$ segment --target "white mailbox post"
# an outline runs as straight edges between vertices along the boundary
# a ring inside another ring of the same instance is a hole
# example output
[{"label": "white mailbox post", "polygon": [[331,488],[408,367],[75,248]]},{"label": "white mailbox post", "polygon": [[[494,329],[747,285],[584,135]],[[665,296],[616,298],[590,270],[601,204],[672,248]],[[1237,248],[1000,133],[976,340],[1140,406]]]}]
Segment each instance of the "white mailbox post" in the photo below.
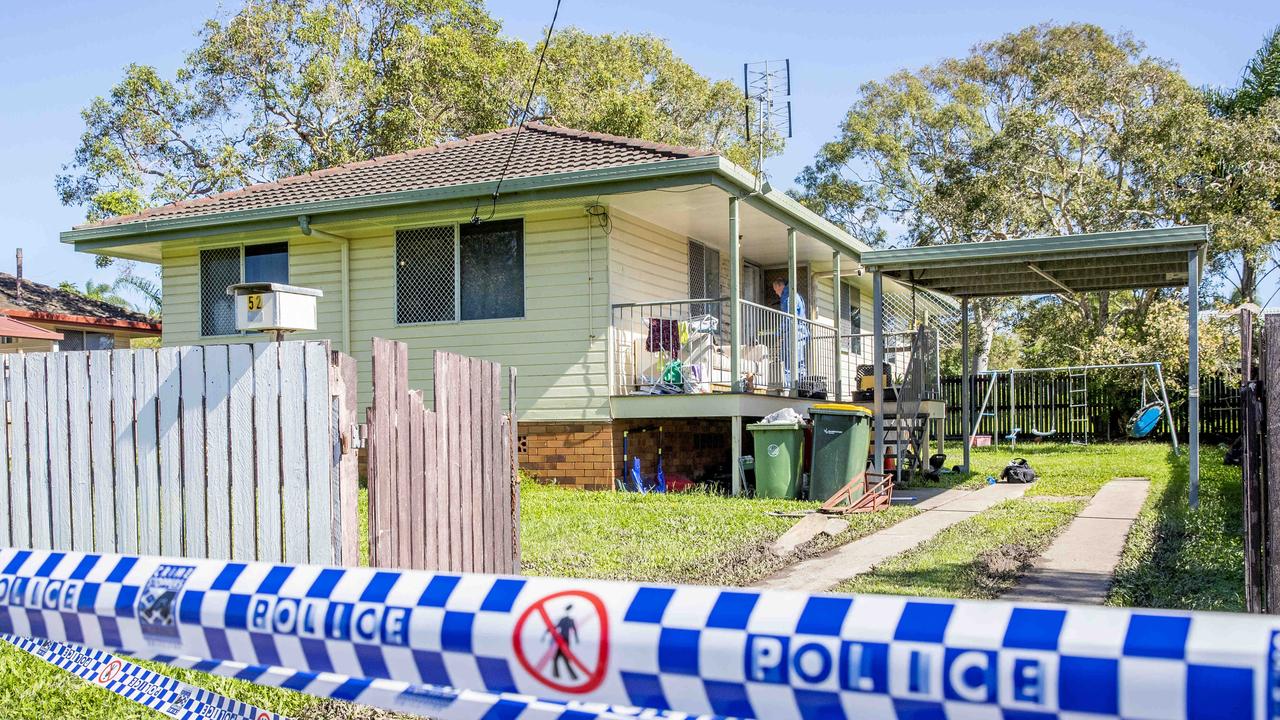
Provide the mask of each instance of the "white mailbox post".
[{"label": "white mailbox post", "polygon": [[316,310],[316,299],[324,295],[321,290],[276,283],[264,282],[260,283],[244,283],[228,286],[227,293],[235,298],[236,324],[237,330],[248,331],[271,332],[279,339],[285,332],[308,331],[317,329]]}]

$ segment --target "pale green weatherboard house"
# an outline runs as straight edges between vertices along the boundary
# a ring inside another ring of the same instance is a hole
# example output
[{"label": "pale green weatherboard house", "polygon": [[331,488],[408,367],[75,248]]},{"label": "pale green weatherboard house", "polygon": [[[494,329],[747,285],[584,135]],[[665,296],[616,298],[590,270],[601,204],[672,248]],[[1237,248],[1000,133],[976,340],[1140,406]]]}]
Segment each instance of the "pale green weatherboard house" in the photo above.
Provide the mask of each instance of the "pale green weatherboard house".
[{"label": "pale green weatherboard house", "polygon": [[[321,289],[317,331],[296,337],[327,339],[359,360],[363,401],[367,401],[370,337],[379,336],[409,343],[412,387],[431,388],[431,351],[445,349],[518,367],[522,465],[540,476],[590,487],[609,486],[621,471],[624,430],[630,452],[650,474],[661,442],[667,476],[724,477],[742,439],[742,425],[782,407],[811,405],[799,392],[849,396],[857,365],[869,363],[870,343],[860,336],[872,293],[858,263],[864,244],[713,152],[530,123],[519,133],[513,128],[83,225],[61,235],[81,251],[162,265],[164,344],[243,343],[262,338],[236,333],[228,285],[244,281],[273,281]],[[804,305],[792,354],[791,321],[770,285],[791,277]],[[891,325],[897,308],[910,307],[909,290],[891,282],[886,291]],[[497,202],[491,196],[510,157]]]}]

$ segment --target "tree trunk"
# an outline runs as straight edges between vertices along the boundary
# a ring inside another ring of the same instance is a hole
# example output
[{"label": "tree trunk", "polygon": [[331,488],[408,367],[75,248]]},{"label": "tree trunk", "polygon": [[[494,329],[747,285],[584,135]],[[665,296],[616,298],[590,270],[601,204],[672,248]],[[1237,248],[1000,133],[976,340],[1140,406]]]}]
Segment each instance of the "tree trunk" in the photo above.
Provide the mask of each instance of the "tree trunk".
[{"label": "tree trunk", "polygon": [[1240,289],[1240,303],[1256,302],[1257,287],[1257,269],[1256,264],[1247,251],[1242,253],[1242,265]]},{"label": "tree trunk", "polygon": [[996,314],[993,300],[987,299],[974,302],[974,319],[978,330],[972,363],[972,374],[985,373],[989,367],[991,351],[996,329]]}]

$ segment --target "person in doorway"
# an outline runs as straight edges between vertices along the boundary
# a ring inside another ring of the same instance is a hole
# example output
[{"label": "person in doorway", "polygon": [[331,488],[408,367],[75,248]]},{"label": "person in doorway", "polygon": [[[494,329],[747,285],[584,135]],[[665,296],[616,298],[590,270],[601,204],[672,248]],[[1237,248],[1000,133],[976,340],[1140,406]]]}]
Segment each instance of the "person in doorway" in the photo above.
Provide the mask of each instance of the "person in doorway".
[{"label": "person in doorway", "polygon": [[[577,681],[579,677],[572,667],[572,663],[566,650],[573,644],[577,643],[579,639],[576,623],[570,614],[574,605],[570,604],[565,607],[564,614],[556,624],[555,629],[549,628],[544,632],[543,640],[550,638],[555,647],[555,652],[552,664],[552,675],[557,679],[561,678],[560,667],[562,663],[571,681]],[[549,637],[554,633],[558,637]]]},{"label": "person in doorway", "polygon": [[[807,376],[806,360],[809,335],[807,323],[803,322],[798,323],[797,340],[799,347],[797,358],[797,377],[794,382],[790,375],[790,339],[791,327],[790,310],[791,292],[786,281],[777,278],[772,284],[772,288],[780,300],[780,310],[789,317],[782,319],[778,332],[781,349],[779,354],[785,386],[790,389],[797,389],[799,380]],[[806,315],[806,308],[802,297],[797,292],[794,297],[796,315],[803,319]]]}]

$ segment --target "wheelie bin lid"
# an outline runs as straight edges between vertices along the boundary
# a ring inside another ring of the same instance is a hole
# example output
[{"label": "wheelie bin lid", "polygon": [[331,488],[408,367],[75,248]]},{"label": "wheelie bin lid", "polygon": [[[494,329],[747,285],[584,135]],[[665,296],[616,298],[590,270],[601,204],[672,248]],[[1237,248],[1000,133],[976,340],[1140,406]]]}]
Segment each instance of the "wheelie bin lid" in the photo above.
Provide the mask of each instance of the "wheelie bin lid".
[{"label": "wheelie bin lid", "polygon": [[851,404],[837,403],[820,403],[812,406],[809,411],[811,415],[815,413],[822,414],[848,414],[861,415],[869,417],[873,415],[872,411],[865,407]]},{"label": "wheelie bin lid", "polygon": [[746,430],[779,430],[798,429],[802,426],[800,422],[792,421],[780,421],[782,422],[762,423],[755,423],[746,425]]}]

